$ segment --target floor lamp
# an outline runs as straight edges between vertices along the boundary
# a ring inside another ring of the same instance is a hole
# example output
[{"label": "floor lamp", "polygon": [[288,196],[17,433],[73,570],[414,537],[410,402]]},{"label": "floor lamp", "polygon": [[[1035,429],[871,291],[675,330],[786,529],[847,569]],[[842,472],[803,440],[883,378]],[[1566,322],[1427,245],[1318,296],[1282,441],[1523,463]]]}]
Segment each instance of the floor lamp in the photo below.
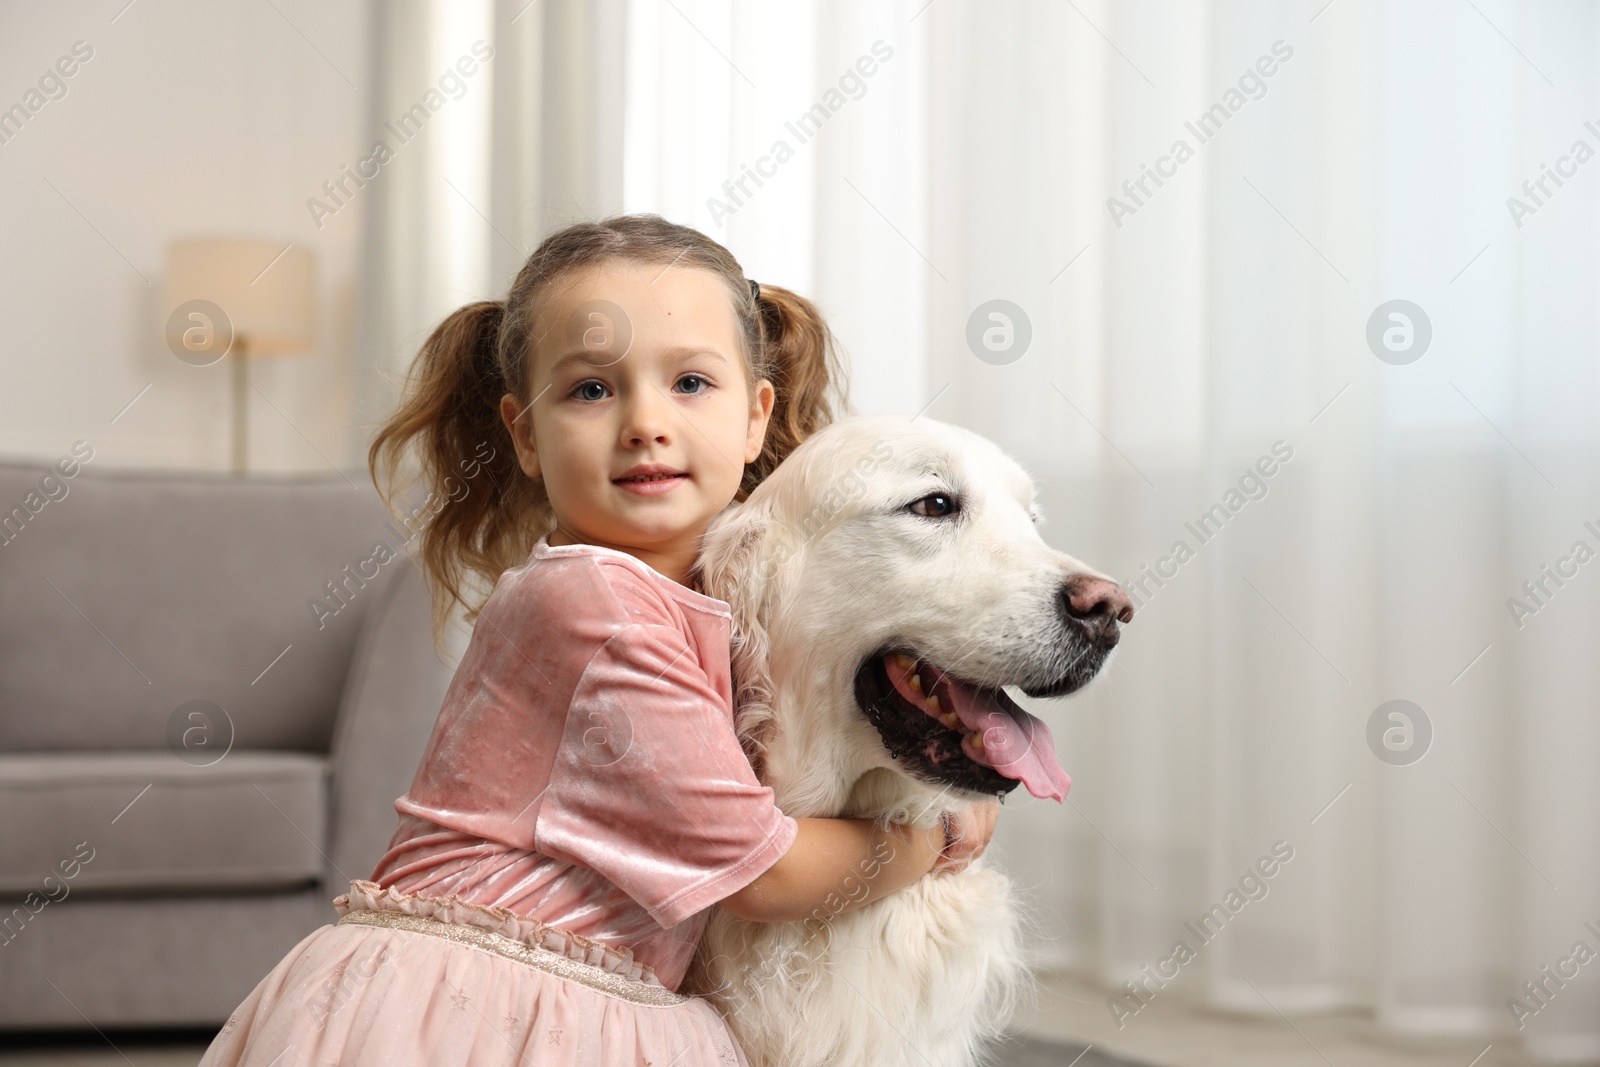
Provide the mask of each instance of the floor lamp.
[{"label": "floor lamp", "polygon": [[[172,242],[168,255],[167,299],[174,318],[169,319],[168,338],[174,352],[191,365],[204,366],[224,358],[232,359],[232,472],[242,476],[248,469],[247,423],[248,359],[308,353],[313,343],[314,261],[311,251],[285,242],[223,238],[206,238]],[[199,339],[185,345],[180,338]]]}]

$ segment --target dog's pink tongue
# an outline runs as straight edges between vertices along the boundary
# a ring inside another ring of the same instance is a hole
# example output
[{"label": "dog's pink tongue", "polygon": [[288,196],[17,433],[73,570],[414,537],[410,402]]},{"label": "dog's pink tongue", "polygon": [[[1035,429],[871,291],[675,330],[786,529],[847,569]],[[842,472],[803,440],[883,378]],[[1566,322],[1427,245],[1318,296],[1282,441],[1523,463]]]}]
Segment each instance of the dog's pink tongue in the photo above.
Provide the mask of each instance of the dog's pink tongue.
[{"label": "dog's pink tongue", "polygon": [[982,749],[973,749],[968,742],[963,747],[970,757],[1009,778],[1020,780],[1034,797],[1063,801],[1071,783],[1070,777],[1059,764],[1050,731],[1043,721],[1018,707],[1005,708],[996,697],[995,691],[975,689],[945,677],[940,688],[956,711],[963,725],[982,736]]},{"label": "dog's pink tongue", "polygon": [[[1070,777],[1061,767],[1056,756],[1052,737],[1046,724],[1011,702],[1000,690],[983,690],[965,684],[923,663],[923,693],[915,692],[908,682],[916,666],[903,666],[894,654],[884,660],[890,681],[908,701],[928,711],[924,694],[937,695],[945,713],[955,711],[966,734],[961,749],[968,757],[1006,777],[1021,781],[1033,796],[1063,801],[1071,783]],[[973,734],[982,737],[982,748],[972,748]]]}]

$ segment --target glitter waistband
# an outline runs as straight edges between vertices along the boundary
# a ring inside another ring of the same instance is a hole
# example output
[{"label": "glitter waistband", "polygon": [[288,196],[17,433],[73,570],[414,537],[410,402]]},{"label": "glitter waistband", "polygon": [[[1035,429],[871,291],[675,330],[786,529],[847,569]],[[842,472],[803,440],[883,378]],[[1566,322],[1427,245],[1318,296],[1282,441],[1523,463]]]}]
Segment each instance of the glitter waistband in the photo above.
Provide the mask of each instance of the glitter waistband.
[{"label": "glitter waistband", "polygon": [[432,935],[475,947],[585,985],[607,995],[650,1006],[674,1006],[692,999],[661,986],[652,969],[633,960],[631,950],[615,948],[503,908],[471,904],[453,897],[432,898],[401,893],[364,880],[352,880],[350,892],[334,899],[339,924],[385,927]]}]

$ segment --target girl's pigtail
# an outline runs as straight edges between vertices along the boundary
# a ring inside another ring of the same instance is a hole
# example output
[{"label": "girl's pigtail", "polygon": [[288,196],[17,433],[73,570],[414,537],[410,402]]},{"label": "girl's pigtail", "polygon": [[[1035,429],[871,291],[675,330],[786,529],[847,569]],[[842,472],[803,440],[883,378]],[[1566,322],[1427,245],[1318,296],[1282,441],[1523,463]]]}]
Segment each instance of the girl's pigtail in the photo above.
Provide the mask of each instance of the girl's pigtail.
[{"label": "girl's pigtail", "polygon": [[[382,499],[418,541],[420,562],[431,583],[435,641],[440,644],[451,613],[460,604],[470,623],[486,594],[468,587],[471,577],[500,572],[524,559],[543,530],[543,496],[520,470],[512,442],[499,413],[500,398],[507,390],[498,352],[506,308],[504,301],[479,301],[458,309],[442,321],[425,342],[411,369],[399,409],[379,430],[368,451],[368,466]],[[414,483],[424,491],[419,507],[397,510],[394,495],[398,487]],[[409,454],[418,469],[401,471]]]},{"label": "girl's pigtail", "polygon": [[743,500],[800,442],[839,416],[853,414],[849,402],[845,367],[839,353],[837,341],[813,302],[788,289],[763,283],[755,300],[760,341],[756,376],[771,379],[776,395],[762,454],[746,468],[738,499]]}]

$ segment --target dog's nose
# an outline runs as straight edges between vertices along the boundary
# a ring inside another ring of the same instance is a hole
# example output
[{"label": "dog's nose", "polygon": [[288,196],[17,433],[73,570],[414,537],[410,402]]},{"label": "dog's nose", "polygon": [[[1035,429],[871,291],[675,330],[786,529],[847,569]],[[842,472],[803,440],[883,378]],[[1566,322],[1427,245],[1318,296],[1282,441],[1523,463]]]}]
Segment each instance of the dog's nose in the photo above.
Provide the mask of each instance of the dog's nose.
[{"label": "dog's nose", "polygon": [[1068,578],[1062,587],[1060,598],[1062,609],[1066,617],[1085,625],[1093,637],[1108,648],[1116,644],[1120,636],[1116,622],[1130,622],[1134,614],[1134,608],[1129,594],[1118,583],[1097,576],[1081,574]]}]

